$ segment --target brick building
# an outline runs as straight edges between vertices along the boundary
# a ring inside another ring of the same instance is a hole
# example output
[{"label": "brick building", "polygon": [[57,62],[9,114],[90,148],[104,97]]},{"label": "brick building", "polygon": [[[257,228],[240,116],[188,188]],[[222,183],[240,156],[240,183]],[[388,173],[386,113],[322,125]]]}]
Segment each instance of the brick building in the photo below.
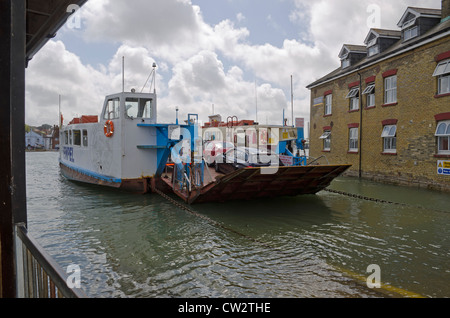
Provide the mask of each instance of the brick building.
[{"label": "brick building", "polygon": [[450,0],[442,0],[442,10],[423,8],[408,7],[398,23],[399,30],[370,29],[363,45],[343,45],[339,55],[341,67],[309,85],[311,98],[310,156],[317,157],[325,155],[330,163],[353,164],[348,174],[378,181],[450,191]]}]

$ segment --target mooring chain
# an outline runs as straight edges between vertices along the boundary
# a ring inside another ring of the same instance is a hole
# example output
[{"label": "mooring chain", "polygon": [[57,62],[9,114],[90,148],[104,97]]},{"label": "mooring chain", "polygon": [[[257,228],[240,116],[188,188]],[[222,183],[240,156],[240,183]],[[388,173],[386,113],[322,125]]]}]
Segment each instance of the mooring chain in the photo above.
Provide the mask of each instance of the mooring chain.
[{"label": "mooring chain", "polygon": [[227,227],[220,223],[214,220],[191,209],[187,206],[165,194],[161,191],[157,189],[153,189],[154,193],[155,192],[176,206],[195,216],[200,218],[216,226],[245,238],[262,245],[266,247],[271,247],[266,243],[262,242],[254,238],[242,233],[235,230],[231,228]]},{"label": "mooring chain", "polygon": [[342,195],[355,198],[362,200],[380,203],[390,204],[395,205],[407,207],[411,207],[423,209],[436,211],[438,212],[449,213],[450,211],[445,211],[432,208],[429,208],[421,206],[412,205],[410,204],[391,201],[380,199],[365,196],[357,194],[354,194],[343,191],[330,189],[327,188],[322,191],[324,191]]}]

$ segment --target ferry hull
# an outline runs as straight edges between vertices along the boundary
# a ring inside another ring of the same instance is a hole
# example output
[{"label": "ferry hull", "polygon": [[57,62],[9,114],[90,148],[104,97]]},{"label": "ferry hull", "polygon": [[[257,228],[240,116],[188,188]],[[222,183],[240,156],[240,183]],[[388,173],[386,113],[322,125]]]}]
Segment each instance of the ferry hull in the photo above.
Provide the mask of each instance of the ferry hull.
[{"label": "ferry hull", "polygon": [[149,192],[150,188],[149,186],[150,178],[128,179],[125,180],[112,178],[101,176],[96,176],[95,174],[84,171],[80,169],[74,168],[68,166],[63,163],[60,163],[60,171],[64,177],[70,180],[75,181],[114,188],[121,189],[130,192],[142,194]]}]

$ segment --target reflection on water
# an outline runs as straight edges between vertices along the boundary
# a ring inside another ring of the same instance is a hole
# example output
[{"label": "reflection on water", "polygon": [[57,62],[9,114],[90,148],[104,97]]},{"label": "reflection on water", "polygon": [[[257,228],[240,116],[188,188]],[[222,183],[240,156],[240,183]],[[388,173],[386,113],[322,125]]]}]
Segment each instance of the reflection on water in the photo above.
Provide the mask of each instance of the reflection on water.
[{"label": "reflection on water", "polygon": [[92,297],[373,297],[396,296],[383,290],[371,290],[364,284],[345,274],[349,271],[365,276],[368,264],[380,265],[382,282],[428,297],[450,297],[449,278],[449,234],[450,200],[447,194],[388,186],[341,177],[332,184],[332,188],[408,204],[400,206],[366,201],[326,192],[313,196],[215,204],[197,205],[190,207],[213,221],[197,217],[175,206],[157,195],[135,195],[98,187],[70,182],[59,176],[57,153],[27,153],[27,188],[29,225],[30,231],[63,268],[76,263],[81,267],[83,289]]}]

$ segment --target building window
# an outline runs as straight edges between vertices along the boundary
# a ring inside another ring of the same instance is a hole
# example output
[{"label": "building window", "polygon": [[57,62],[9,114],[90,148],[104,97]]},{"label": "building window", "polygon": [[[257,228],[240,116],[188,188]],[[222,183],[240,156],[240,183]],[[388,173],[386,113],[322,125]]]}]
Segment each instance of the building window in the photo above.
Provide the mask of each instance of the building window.
[{"label": "building window", "polygon": [[441,62],[437,65],[437,66],[433,75],[434,77],[438,77],[438,95],[450,93],[450,60],[446,60]]},{"label": "building window", "polygon": [[87,130],[83,130],[83,134],[82,138],[83,142],[83,146],[86,147],[88,146],[88,135]]},{"label": "building window", "polygon": [[418,26],[414,26],[414,27],[407,29],[403,31],[404,37],[404,41],[407,41],[413,38],[418,36],[419,34],[419,28]]},{"label": "building window", "polygon": [[436,131],[435,135],[437,139],[438,153],[439,154],[450,155],[450,120],[448,121],[439,122]]},{"label": "building window", "polygon": [[374,107],[375,105],[375,84],[373,83],[369,84],[368,84],[367,88],[363,91],[363,95],[367,95],[367,106],[365,107]]},{"label": "building window", "polygon": [[346,59],[342,60],[342,68],[346,68],[350,66],[350,59]]},{"label": "building window", "polygon": [[385,104],[389,104],[396,103],[397,101],[397,77],[395,74],[394,76],[386,77],[385,80]]},{"label": "building window", "polygon": [[358,128],[350,128],[349,131],[349,152],[357,152],[358,150]]},{"label": "building window", "polygon": [[388,125],[384,126],[383,131],[381,136],[383,140],[383,152],[388,153],[396,153],[396,139],[397,126],[395,125]]},{"label": "building window", "polygon": [[332,95],[330,94],[326,96],[325,97],[325,115],[331,115],[332,113]]},{"label": "building window", "polygon": [[325,131],[323,135],[319,138],[323,140],[323,150],[326,151],[330,151],[331,149],[331,131]]},{"label": "building window", "polygon": [[346,98],[349,99],[350,99],[350,107],[349,105],[350,111],[351,111],[360,109],[359,108],[359,88],[352,88],[348,94]]},{"label": "building window", "polygon": [[375,55],[379,53],[379,47],[378,45],[374,45],[368,48],[368,55],[369,57]]}]

